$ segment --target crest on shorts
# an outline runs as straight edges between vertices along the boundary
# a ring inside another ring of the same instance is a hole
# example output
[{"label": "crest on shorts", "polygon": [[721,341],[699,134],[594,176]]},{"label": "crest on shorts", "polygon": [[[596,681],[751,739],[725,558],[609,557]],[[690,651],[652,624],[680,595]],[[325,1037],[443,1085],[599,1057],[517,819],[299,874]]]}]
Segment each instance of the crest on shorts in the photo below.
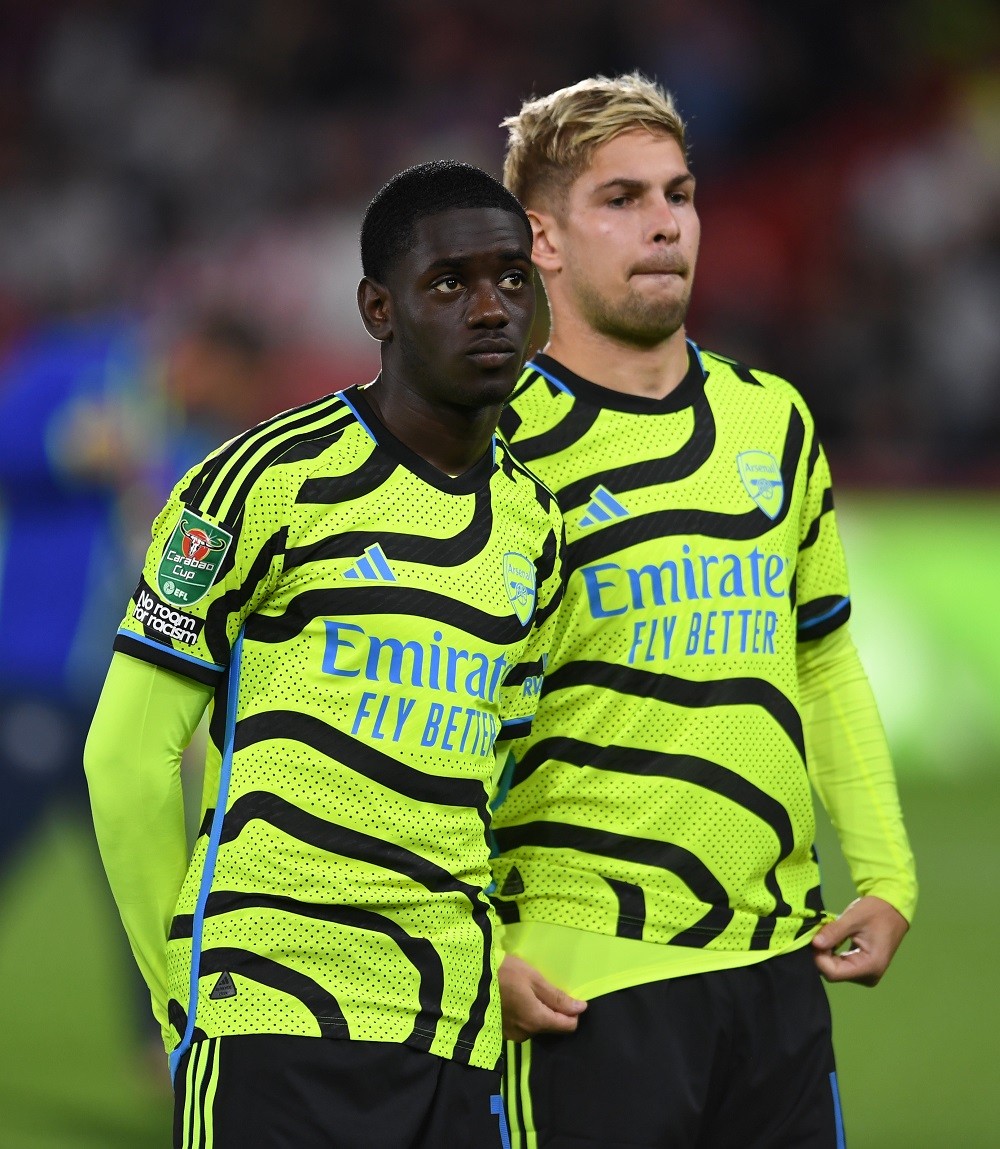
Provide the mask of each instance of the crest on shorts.
[{"label": "crest on shorts", "polygon": [[753,450],[740,453],[736,460],[739,473],[743,483],[751,498],[761,511],[771,519],[775,519],[782,508],[784,496],[784,483],[779,464],[773,455],[763,451]]},{"label": "crest on shorts", "polygon": [[533,563],[526,557],[516,552],[506,552],[503,562],[503,572],[505,588],[512,604],[516,616],[523,625],[527,625],[532,615],[535,602],[535,568]]},{"label": "crest on shorts", "polygon": [[189,510],[183,510],[161,558],[156,575],[158,589],[163,598],[173,606],[187,607],[200,600],[208,591],[231,544],[233,536],[227,531]]}]

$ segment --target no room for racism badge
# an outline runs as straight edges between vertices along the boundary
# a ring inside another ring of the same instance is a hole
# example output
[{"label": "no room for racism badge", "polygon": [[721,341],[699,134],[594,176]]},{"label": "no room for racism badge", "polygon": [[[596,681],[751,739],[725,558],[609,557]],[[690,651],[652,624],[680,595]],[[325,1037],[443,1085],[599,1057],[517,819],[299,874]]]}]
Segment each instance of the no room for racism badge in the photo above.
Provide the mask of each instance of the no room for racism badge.
[{"label": "no room for racism badge", "polygon": [[186,607],[196,603],[207,593],[232,542],[232,535],[222,528],[209,522],[193,512],[184,509],[181,514],[157,568],[157,585],[161,595],[172,606]]}]

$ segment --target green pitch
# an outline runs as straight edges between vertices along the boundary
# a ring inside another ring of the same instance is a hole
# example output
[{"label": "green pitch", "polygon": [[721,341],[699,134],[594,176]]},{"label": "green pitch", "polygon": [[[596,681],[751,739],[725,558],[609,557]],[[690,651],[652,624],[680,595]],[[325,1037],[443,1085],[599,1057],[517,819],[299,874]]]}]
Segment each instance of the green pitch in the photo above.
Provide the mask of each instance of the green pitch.
[{"label": "green pitch", "polygon": [[171,1105],[165,1059],[151,1056],[153,1027],[139,1019],[140,995],[125,938],[107,888],[90,830],[81,813],[54,815],[0,887],[0,1123],[0,1149],[170,1149]]},{"label": "green pitch", "polygon": [[[903,810],[917,860],[921,891],[914,925],[884,981],[874,990],[851,985],[829,986],[848,1146],[852,1149],[987,1149],[1000,1144],[1000,1092],[997,1088],[996,1034],[1000,1029],[1000,988],[996,965],[1000,939],[997,893],[1000,888],[1000,851],[997,847],[997,827],[1000,823],[1000,789],[986,772],[955,785],[918,781],[902,787]],[[827,825],[818,840],[827,905],[840,910],[853,895],[831,831]]]}]

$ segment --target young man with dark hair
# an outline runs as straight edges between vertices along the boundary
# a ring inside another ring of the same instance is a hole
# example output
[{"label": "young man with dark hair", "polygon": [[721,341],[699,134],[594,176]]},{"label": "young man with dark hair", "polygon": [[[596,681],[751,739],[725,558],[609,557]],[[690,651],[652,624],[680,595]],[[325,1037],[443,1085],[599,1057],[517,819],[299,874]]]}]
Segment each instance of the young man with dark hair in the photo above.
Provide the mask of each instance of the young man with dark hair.
[{"label": "young man with dark hair", "polygon": [[[699,226],[682,122],[667,94],[638,75],[591,79],[528,103],[510,120],[505,180],[527,208],[534,231],[533,253],[553,316],[550,342],[529,364],[500,425],[519,455],[557,495],[567,529],[566,592],[533,732],[515,745],[495,816],[497,905],[506,926],[500,981],[509,1038],[506,1081],[515,1145],[692,1149],[833,1149],[843,1142],[827,1004],[820,977],[874,984],[885,971],[913,915],[916,885],[887,748],[871,692],[847,630],[850,603],[826,460],[807,407],[787,381],[694,346],[684,328],[698,250]],[[861,897],[835,919],[821,905],[810,781],[832,817]]]},{"label": "young man with dark hair", "polygon": [[[470,166],[440,161],[403,171],[375,196],[364,220],[359,305],[366,328],[381,344],[382,372],[376,381],[283,413],[235,438],[188,472],[154,525],[146,566],[120,633],[85,755],[98,838],[116,900],[163,1029],[175,1083],[175,1146],[500,1147],[506,1137],[497,1070],[501,1046],[487,841],[496,744],[529,730],[560,589],[561,519],[550,495],[494,437],[495,422],[520,370],[534,309],[530,226],[518,203],[495,179]],[[181,752],[207,707],[212,708],[202,823],[192,856],[186,846],[178,766]]]}]

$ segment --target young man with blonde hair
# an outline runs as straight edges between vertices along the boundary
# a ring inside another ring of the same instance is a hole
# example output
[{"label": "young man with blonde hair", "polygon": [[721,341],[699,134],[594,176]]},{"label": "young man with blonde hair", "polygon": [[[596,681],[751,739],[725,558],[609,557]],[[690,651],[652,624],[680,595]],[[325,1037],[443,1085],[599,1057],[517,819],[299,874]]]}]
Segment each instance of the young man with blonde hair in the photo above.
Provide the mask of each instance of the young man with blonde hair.
[{"label": "young man with blonde hair", "polygon": [[[567,591],[532,733],[515,745],[496,799],[496,903],[506,926],[501,982],[508,1047],[506,1095],[516,1145],[560,1147],[832,1147],[844,1144],[823,977],[874,985],[886,970],[914,912],[916,884],[889,755],[872,695],[846,626],[851,606],[826,461],[807,407],[787,381],[698,348],[684,333],[700,235],[683,123],[667,93],[638,75],[591,79],[528,103],[510,120],[505,182],[525,205],[534,231],[533,254],[553,316],[550,341],[528,365],[500,425],[519,455],[555,493],[567,523]],[[811,786],[830,812],[860,897],[837,918],[822,908]]]}]

